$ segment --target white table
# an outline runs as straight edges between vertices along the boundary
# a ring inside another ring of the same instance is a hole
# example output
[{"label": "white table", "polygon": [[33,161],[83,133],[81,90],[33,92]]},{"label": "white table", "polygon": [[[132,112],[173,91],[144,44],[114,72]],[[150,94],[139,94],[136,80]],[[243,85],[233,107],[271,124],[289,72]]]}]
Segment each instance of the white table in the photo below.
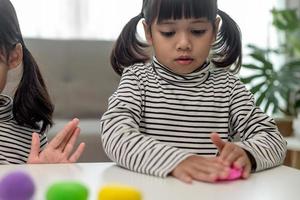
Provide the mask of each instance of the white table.
[{"label": "white table", "polygon": [[111,163],[79,163],[80,164],[32,165],[4,165],[0,166],[0,179],[9,172],[17,170],[22,170],[30,174],[34,179],[37,189],[34,200],[43,200],[48,186],[57,181],[68,180],[79,180],[89,188],[89,200],[96,200],[98,191],[103,185],[110,183],[117,183],[130,185],[139,188],[143,195],[143,200],[255,200],[300,200],[300,170],[282,166],[257,173],[251,175],[249,179],[230,182],[226,182],[211,184],[209,183],[195,182],[191,185],[185,184],[171,177],[164,179],[145,175],[129,171],[121,168]]}]

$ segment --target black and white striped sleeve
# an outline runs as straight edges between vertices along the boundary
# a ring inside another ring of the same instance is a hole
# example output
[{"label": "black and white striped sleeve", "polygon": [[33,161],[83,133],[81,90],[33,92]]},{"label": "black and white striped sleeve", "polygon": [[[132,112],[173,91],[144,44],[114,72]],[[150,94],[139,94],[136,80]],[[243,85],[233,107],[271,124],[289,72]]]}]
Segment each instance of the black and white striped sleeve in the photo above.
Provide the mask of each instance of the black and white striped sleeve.
[{"label": "black and white striped sleeve", "polygon": [[[10,164],[4,156],[0,154],[0,165],[6,164]],[[0,153],[1,153],[1,152],[0,151]]]},{"label": "black and white striped sleeve", "polygon": [[254,158],[256,163],[256,167],[255,171],[258,171],[276,166],[282,164],[284,160],[286,153],[286,143],[277,128],[275,123],[273,119],[260,110],[255,104],[253,96],[245,87],[239,80],[236,80],[233,86],[231,95],[230,106],[230,124],[232,131],[233,137],[239,136],[242,141],[236,143],[244,149],[248,151]]},{"label": "black and white striped sleeve", "polygon": [[167,145],[156,140],[149,136],[142,134],[139,130],[139,125],[141,118],[143,98],[143,87],[137,77],[130,69],[125,69],[122,76],[119,86],[116,92],[110,97],[108,110],[104,114],[101,119],[101,136],[105,152],[109,157],[119,165],[134,171],[151,175],[162,177],[166,177],[178,164],[180,162],[190,155],[190,154],[180,149]]}]

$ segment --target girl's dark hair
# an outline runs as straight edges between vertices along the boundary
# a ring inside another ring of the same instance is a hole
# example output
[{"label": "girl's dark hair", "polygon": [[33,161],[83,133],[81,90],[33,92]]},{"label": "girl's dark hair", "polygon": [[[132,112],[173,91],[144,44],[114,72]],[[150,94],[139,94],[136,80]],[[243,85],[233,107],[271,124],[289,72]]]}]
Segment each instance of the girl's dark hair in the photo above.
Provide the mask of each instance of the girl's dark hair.
[{"label": "girl's dark hair", "polygon": [[52,104],[43,79],[37,64],[33,57],[25,45],[20,29],[15,9],[9,0],[0,0],[0,53],[5,56],[6,62],[8,62],[9,56],[19,42],[23,49],[23,74],[14,95],[13,112],[14,117],[18,124],[24,126],[36,129],[40,129],[42,133],[53,124],[52,117],[54,106]]},{"label": "girl's dark hair", "polygon": [[139,62],[145,62],[150,59],[146,49],[148,45],[140,41],[137,34],[136,28],[139,21],[144,18],[146,23],[150,28],[157,18],[158,23],[164,20],[172,19],[193,18],[206,18],[212,23],[215,32],[219,29],[215,25],[215,21],[218,14],[221,19],[221,27],[217,34],[217,38],[212,48],[212,61],[217,67],[228,68],[235,64],[230,70],[235,73],[238,72],[241,66],[242,54],[242,46],[240,30],[238,26],[232,18],[224,12],[218,9],[217,4],[217,0],[143,0],[143,4],[141,13],[132,19],[126,24],[118,38],[111,53],[111,65],[116,72],[121,75],[124,68]]}]

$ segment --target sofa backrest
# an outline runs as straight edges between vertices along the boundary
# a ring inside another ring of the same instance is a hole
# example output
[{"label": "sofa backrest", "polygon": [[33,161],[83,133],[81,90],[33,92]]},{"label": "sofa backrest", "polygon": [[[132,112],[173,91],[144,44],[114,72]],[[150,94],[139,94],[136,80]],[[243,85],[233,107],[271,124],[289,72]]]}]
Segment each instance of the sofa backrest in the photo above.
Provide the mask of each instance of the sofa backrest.
[{"label": "sofa backrest", "polygon": [[117,86],[119,81],[119,76],[112,69],[109,62],[109,57],[113,42],[111,41],[83,40],[55,40],[33,39],[26,39],[25,42],[29,50],[31,51],[37,62],[45,79],[51,97],[55,106],[54,118],[71,118],[75,117],[82,118],[100,118],[101,114],[106,110],[109,96],[113,93]]},{"label": "sofa backrest", "polygon": [[[55,125],[49,130],[48,135],[49,139],[53,138],[58,131],[71,119],[76,117],[81,120],[79,125],[81,129],[81,133],[77,142],[86,142],[86,149],[78,162],[85,162],[110,161],[104,152],[101,145],[100,129],[100,118],[102,113],[106,111],[109,96],[114,92],[117,87],[120,78],[112,69],[109,62],[109,57],[113,42],[109,41],[67,40],[25,39],[25,43],[37,61],[46,83],[51,97],[55,106],[54,117],[54,121]],[[2,92],[12,96],[22,74],[22,66],[10,71],[6,88]]]}]

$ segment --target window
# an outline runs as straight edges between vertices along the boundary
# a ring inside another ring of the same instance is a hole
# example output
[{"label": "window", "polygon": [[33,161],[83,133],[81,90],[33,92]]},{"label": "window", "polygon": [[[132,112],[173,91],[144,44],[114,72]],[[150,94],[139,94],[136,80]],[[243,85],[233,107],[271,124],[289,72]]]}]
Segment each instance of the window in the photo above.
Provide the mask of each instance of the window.
[{"label": "window", "polygon": [[100,0],[50,0],[11,0],[15,7],[24,37],[52,38],[69,39],[97,39],[108,40],[115,39],[118,35],[126,22],[135,15],[139,14],[142,5],[142,0],[132,0],[128,1],[112,0],[108,1]]},{"label": "window", "polygon": [[[248,44],[255,44],[262,47],[272,46],[277,44],[277,39],[276,34],[272,27],[271,23],[272,23],[271,12],[270,14],[271,9],[277,6],[275,0],[266,0],[262,1],[258,0],[247,1],[225,0],[218,0],[219,8],[229,14],[237,23],[240,27],[242,34],[242,38],[244,46]],[[247,48],[242,49],[247,51]]]},{"label": "window", "polygon": [[[112,0],[109,1],[99,0],[27,0],[12,0],[17,12],[24,37],[50,38],[73,39],[90,39],[111,40],[116,39],[122,28],[128,21],[131,18],[139,13],[141,8],[142,0],[132,0],[128,1]],[[218,0],[219,7],[226,12],[236,20],[240,27],[243,35],[243,44],[253,43],[265,45],[272,42],[276,38],[272,36],[272,32],[270,24],[270,11],[275,5],[274,0],[257,0],[247,1],[225,0]]]}]

